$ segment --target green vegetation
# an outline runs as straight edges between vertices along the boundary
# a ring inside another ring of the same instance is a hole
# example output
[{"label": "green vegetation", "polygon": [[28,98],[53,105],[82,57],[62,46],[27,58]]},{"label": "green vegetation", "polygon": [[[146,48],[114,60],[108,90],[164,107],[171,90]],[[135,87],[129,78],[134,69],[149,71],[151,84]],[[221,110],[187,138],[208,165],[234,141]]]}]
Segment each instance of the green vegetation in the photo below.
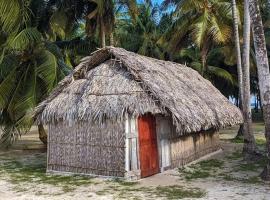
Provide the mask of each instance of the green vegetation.
[{"label": "green vegetation", "polygon": [[146,187],[122,185],[111,185],[101,190],[96,192],[97,195],[101,195],[111,194],[112,192],[116,193],[115,197],[118,199],[144,199],[145,197],[149,197],[153,198],[153,197],[169,199],[174,199],[195,198],[201,198],[205,196],[206,192],[198,188],[186,188],[178,185],[166,186],[150,187]]},{"label": "green vegetation", "polygon": [[[13,185],[13,190],[19,193],[27,191],[29,186],[35,185],[38,186],[50,185],[61,190],[54,192],[54,195],[60,195],[66,193],[72,192],[81,186],[87,186],[100,184],[92,178],[94,177],[75,175],[71,175],[67,176],[63,175],[54,175],[46,174],[46,158],[44,154],[34,154],[24,155],[21,157],[17,155],[4,154],[0,156],[0,172],[5,179]],[[143,187],[139,185],[139,182],[133,181],[125,181],[125,180],[116,178],[104,182],[104,184],[100,190],[94,191],[96,194],[101,196],[111,194],[118,199],[145,199],[142,197],[163,197],[167,199],[197,198],[203,197],[206,192],[198,188],[184,188],[177,185],[169,186],[147,187]],[[35,192],[36,195],[49,195],[41,189]],[[205,166],[209,164],[201,164]]]},{"label": "green vegetation", "polygon": [[[266,144],[266,140],[263,138],[256,138],[255,141],[258,146],[265,146]],[[234,138],[230,140],[231,142],[235,143],[239,143],[240,144],[244,143],[244,139],[242,138],[236,137],[238,138]]]},{"label": "green vegetation", "polygon": [[[1,135],[1,142],[8,145],[24,133],[28,131],[32,124],[32,113],[35,106],[47,96],[62,78],[78,65],[81,58],[88,55],[98,47],[111,44],[148,56],[180,63],[184,63],[198,72],[213,83],[225,96],[234,98],[238,100],[238,94],[236,60],[234,49],[231,7],[231,2],[222,0],[194,1],[162,0],[157,4],[150,0],[141,1],[131,0],[102,0],[98,1],[90,0],[85,1],[75,0],[70,1],[54,0],[0,0],[0,109],[1,113],[0,122],[5,134]],[[265,23],[266,41],[270,41],[270,30],[269,25],[270,15],[267,0],[263,0],[261,4],[262,16]],[[259,100],[255,58],[251,56],[251,92]],[[259,108],[259,103],[257,100],[253,114],[255,120],[262,120],[262,114]],[[243,2],[237,1],[237,6],[239,10],[243,9]],[[239,12],[239,24],[243,23],[243,13]],[[268,44],[266,49],[270,49]]]},{"label": "green vegetation", "polygon": [[249,184],[261,184],[263,183],[261,179],[257,176],[253,176],[245,178],[242,178],[236,177],[232,175],[227,173],[228,174],[221,174],[218,176],[222,177],[223,180],[230,181],[239,182]]},{"label": "green vegetation", "polygon": [[174,186],[166,186],[162,187],[160,186],[156,188],[156,193],[158,197],[164,197],[167,199],[176,199],[193,198],[201,198],[205,196],[206,194],[207,193],[198,188],[186,189],[176,185],[172,185]]},{"label": "green vegetation", "polygon": [[179,172],[184,175],[185,179],[187,180],[191,180],[201,178],[205,178],[209,177],[214,176],[214,173],[217,169],[222,167],[224,163],[223,161],[215,159],[212,159],[208,160],[202,161],[196,164],[190,165],[190,166],[179,169]]},{"label": "green vegetation", "polygon": [[[0,162],[0,170],[1,174],[5,174],[8,178],[7,180],[14,185],[17,189],[19,187],[16,185],[23,185],[28,183],[35,184],[47,184],[57,186],[62,188],[63,192],[67,192],[72,191],[78,186],[85,185],[96,184],[98,183],[94,182],[92,177],[81,176],[77,175],[68,176],[60,175],[50,175],[46,174],[46,161],[44,156],[40,157],[37,156],[33,157],[33,162],[30,161],[32,159],[28,158],[30,163],[26,163],[25,161],[18,158],[6,160]],[[24,191],[23,186],[16,191]]]}]

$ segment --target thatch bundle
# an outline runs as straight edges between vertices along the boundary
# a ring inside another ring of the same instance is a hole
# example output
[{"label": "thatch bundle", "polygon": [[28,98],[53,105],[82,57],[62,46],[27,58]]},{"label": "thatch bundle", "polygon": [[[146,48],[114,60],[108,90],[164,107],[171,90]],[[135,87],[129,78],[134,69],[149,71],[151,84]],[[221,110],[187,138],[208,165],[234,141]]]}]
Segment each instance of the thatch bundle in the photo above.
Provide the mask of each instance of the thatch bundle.
[{"label": "thatch bundle", "polygon": [[36,111],[36,115],[38,123],[55,123],[59,121],[71,123],[79,121],[86,121],[102,123],[105,119],[122,120],[126,113],[136,116],[149,112],[154,113],[159,113],[171,116],[174,124],[180,133],[196,132],[202,130],[207,130],[211,128],[217,129],[225,126],[237,124],[242,122],[242,116],[240,110],[232,104],[207,80],[202,77],[199,73],[188,67],[171,62],[163,61],[139,55],[120,48],[106,47],[96,52],[91,56],[84,58],[79,66],[57,86],[50,96],[37,107]]}]

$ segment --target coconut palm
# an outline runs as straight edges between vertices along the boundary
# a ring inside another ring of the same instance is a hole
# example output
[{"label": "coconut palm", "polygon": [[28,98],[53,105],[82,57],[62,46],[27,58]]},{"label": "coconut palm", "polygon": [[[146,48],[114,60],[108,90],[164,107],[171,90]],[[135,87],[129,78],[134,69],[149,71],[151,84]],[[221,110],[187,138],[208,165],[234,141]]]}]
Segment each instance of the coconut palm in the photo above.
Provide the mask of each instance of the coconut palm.
[{"label": "coconut palm", "polygon": [[[10,1],[0,0],[0,23],[2,27],[2,38],[0,46],[1,53],[0,68],[0,123],[3,130],[0,141],[4,146],[9,145],[21,134],[29,130],[32,124],[31,112],[34,108],[53,88],[57,83],[70,69],[64,64],[64,59],[58,47],[44,39],[44,32],[38,30],[38,16],[30,16],[35,13],[39,13],[38,10],[30,10],[33,6],[34,1],[12,0]],[[42,135],[40,139],[45,139],[46,135]],[[44,1],[44,5],[48,2]]]},{"label": "coconut palm", "polygon": [[231,14],[230,3],[225,1],[217,0],[209,0],[205,1],[197,0],[192,1],[188,0],[165,0],[163,4],[165,7],[169,4],[174,3],[176,7],[174,14],[175,14],[175,19],[173,22],[171,27],[165,35],[161,43],[165,44],[165,41],[169,41],[169,47],[172,51],[179,50],[183,41],[187,39],[187,35],[191,37],[192,41],[200,48],[200,52],[202,63],[202,67],[205,68],[206,64],[207,56],[213,44],[220,44],[225,43],[229,41],[231,37],[232,30],[230,26],[231,17],[230,16]]},{"label": "coconut palm", "polygon": [[101,43],[101,46],[104,47],[106,46],[106,33],[111,33],[114,26],[114,4],[113,0],[88,0],[92,3],[94,3],[94,9],[87,15],[86,28],[89,34],[90,33],[94,31],[95,31],[97,26],[99,27],[99,31]]},{"label": "coconut palm", "polygon": [[[161,59],[163,59],[163,52],[161,47],[157,43],[161,35],[161,32],[159,28],[158,21],[158,8],[149,4],[142,4],[138,6],[138,14],[135,21],[131,18],[126,15],[120,17],[116,19],[116,26],[115,30],[116,40],[116,45],[124,47],[125,49],[133,51],[138,53],[144,55]],[[119,13],[122,14],[124,13]]]},{"label": "coconut palm", "polygon": [[252,28],[254,43],[258,74],[260,94],[261,98],[261,102],[263,107],[263,113],[265,125],[265,135],[267,143],[266,145],[267,149],[267,164],[262,172],[261,177],[266,180],[270,180],[270,156],[269,158],[270,152],[270,81],[269,62],[267,52],[264,32],[264,28],[260,11],[260,7],[257,0],[249,0],[249,8],[251,20]]},{"label": "coconut palm", "polygon": [[[243,93],[243,83],[242,66],[242,62],[240,45],[239,28],[239,21],[240,17],[237,11],[238,10],[237,8],[236,1],[234,0],[232,0],[232,13],[234,29],[234,34],[235,46],[237,57],[237,70],[238,78],[239,94],[239,98],[242,105]],[[244,106],[240,105],[241,108]],[[241,131],[241,128],[240,129]]]},{"label": "coconut palm", "polygon": [[257,154],[257,150],[254,136],[252,128],[252,121],[250,103],[250,49],[250,26],[249,5],[249,0],[245,0],[244,3],[244,20],[243,41],[243,57],[242,55],[243,63],[242,67],[243,77],[243,84],[242,107],[242,111],[244,120],[243,127],[243,133],[244,139],[243,152],[244,156],[247,160],[252,159],[252,156]]},{"label": "coconut palm", "polygon": [[180,51],[180,55],[179,56],[183,59],[180,61],[184,62],[197,71],[201,74],[204,74],[205,78],[214,82],[214,79],[217,78],[222,80],[230,84],[236,85],[235,79],[231,73],[221,67],[214,66],[211,64],[211,60],[213,60],[217,55],[218,51],[220,51],[220,49],[214,49],[210,50],[209,55],[207,59],[204,68],[201,60],[201,56],[200,51],[198,47],[194,46],[189,48],[183,49]]}]

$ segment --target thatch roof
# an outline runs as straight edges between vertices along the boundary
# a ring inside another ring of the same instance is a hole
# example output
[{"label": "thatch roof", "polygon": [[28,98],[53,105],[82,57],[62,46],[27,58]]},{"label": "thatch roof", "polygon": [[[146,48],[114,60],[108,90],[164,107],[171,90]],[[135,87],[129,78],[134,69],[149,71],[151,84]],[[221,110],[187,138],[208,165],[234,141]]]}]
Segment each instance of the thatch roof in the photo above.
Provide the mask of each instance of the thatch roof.
[{"label": "thatch roof", "polygon": [[242,116],[240,110],[235,106],[225,97],[207,80],[194,70],[181,64],[159,60],[139,55],[120,48],[107,47],[94,52],[91,56],[84,58],[79,66],[68,76],[62,80],[50,96],[37,107],[36,112],[36,116],[39,123],[54,123],[58,121],[75,122],[80,120],[95,121],[100,123],[106,118],[117,120],[122,120],[126,113],[136,116],[149,112],[154,113],[159,113],[172,116],[173,122],[179,132],[183,133],[190,132],[196,132],[202,130],[215,129],[240,123],[242,123]]}]

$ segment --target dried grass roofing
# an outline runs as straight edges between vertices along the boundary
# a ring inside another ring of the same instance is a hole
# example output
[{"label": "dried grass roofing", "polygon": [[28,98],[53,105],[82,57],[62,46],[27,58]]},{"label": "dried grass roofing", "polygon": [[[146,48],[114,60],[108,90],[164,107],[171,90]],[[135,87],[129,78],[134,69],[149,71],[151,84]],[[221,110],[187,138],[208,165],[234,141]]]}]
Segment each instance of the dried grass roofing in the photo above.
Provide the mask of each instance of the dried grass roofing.
[{"label": "dried grass roofing", "polygon": [[159,113],[171,116],[174,124],[180,133],[196,132],[202,130],[215,129],[236,124],[242,123],[242,115],[239,109],[235,106],[225,97],[207,80],[194,70],[181,64],[159,60],[139,55],[120,48],[111,47],[107,47],[94,52],[91,56],[85,57],[69,76],[64,78],[46,100],[41,103],[36,109],[36,115],[38,123],[54,123],[61,121],[72,123],[82,120],[101,123],[106,119],[121,120],[125,117],[126,113],[135,116],[150,112],[155,114]]}]

